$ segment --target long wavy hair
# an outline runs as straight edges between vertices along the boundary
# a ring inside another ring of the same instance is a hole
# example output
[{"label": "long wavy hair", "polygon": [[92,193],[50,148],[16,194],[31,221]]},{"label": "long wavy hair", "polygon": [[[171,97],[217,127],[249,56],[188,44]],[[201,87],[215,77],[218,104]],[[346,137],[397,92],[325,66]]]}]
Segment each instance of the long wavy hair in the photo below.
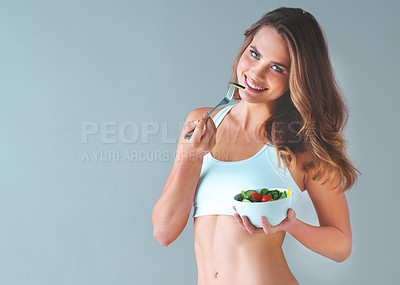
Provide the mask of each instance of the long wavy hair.
[{"label": "long wavy hair", "polygon": [[[352,164],[346,154],[347,143],[343,138],[342,133],[348,119],[348,110],[336,81],[330,61],[326,42],[321,28],[316,20],[310,13],[298,8],[288,8],[282,7],[266,14],[246,31],[243,45],[234,63],[231,81],[237,82],[237,68],[240,58],[253,39],[258,30],[264,26],[271,26],[287,41],[291,63],[289,79],[289,88],[276,102],[276,107],[273,114],[265,121],[261,130],[263,134],[276,148],[280,167],[279,155],[287,166],[296,167],[296,153],[308,151],[312,157],[312,162],[305,166],[305,171],[315,169],[312,180],[320,180],[325,178],[322,184],[338,181],[333,188],[343,192],[351,188],[357,179],[357,175],[361,174]],[[240,96],[236,89],[234,98],[240,100]]]}]

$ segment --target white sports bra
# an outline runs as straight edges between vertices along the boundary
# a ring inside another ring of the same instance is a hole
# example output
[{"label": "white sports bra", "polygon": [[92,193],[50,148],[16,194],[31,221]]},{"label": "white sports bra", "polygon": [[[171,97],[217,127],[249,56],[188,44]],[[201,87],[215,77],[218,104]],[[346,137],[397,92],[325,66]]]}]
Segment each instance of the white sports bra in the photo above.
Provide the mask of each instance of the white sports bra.
[{"label": "white sports bra", "polygon": [[[281,168],[278,168],[278,158],[275,147],[266,143],[253,157],[238,161],[221,161],[214,158],[210,152],[204,156],[200,176],[195,195],[193,204],[194,210],[193,217],[208,215],[234,215],[233,204],[233,197],[237,194],[244,190],[266,188],[290,188],[293,197],[292,206],[294,209],[302,194],[300,189],[292,177],[290,172],[285,168],[281,157]],[[213,120],[217,127],[226,115],[234,105],[226,107],[216,114]]]}]

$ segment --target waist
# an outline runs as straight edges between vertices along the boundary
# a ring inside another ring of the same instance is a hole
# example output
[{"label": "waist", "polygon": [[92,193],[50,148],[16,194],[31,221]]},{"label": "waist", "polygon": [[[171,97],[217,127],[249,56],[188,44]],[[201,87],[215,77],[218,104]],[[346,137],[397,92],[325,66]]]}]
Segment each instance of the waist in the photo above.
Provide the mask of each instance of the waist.
[{"label": "waist", "polygon": [[285,232],[279,232],[275,234],[269,235],[262,233],[252,235],[242,229],[239,225],[234,217],[230,215],[209,215],[196,217],[194,220],[195,244],[200,253],[204,253],[203,255],[229,251],[239,254],[242,252],[253,254],[262,251],[265,253],[270,252],[270,253],[280,251],[285,237]]},{"label": "waist", "polygon": [[[271,235],[267,235],[263,233],[251,235],[243,230],[237,223],[234,217],[230,216],[219,215],[217,216],[204,216],[195,218],[195,223],[194,227],[195,235],[195,249],[198,268],[199,284],[208,284],[212,281],[219,281],[220,284],[296,284],[294,278],[289,269],[282,250],[282,245],[285,235],[284,231]],[[278,271],[286,280],[291,278],[293,282],[285,283],[281,282],[276,279],[273,282],[265,276],[273,276],[275,279]]]}]

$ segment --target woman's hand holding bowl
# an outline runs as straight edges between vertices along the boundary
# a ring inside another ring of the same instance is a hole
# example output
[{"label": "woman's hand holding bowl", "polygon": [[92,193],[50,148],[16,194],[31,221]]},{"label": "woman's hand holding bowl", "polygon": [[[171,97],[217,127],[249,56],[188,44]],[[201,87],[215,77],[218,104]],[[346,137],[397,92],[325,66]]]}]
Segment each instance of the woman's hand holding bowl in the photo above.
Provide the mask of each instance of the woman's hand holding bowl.
[{"label": "woman's hand holding bowl", "polygon": [[279,224],[275,226],[271,226],[268,221],[265,217],[260,217],[260,221],[263,227],[261,228],[254,227],[246,216],[240,216],[237,212],[235,207],[232,208],[236,211],[235,216],[236,220],[241,228],[251,234],[255,234],[264,233],[268,235],[283,231],[287,232],[294,224],[296,220],[296,214],[294,210],[290,208],[287,213],[287,217]]}]

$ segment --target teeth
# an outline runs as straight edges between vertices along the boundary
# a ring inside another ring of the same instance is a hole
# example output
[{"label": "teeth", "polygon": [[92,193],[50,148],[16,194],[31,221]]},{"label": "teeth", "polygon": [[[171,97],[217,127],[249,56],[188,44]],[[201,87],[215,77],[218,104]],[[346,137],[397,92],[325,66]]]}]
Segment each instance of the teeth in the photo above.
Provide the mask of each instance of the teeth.
[{"label": "teeth", "polygon": [[246,81],[248,85],[252,88],[256,90],[260,90],[260,91],[269,89],[267,88],[261,88],[256,86],[252,83],[248,77],[246,77]]}]

